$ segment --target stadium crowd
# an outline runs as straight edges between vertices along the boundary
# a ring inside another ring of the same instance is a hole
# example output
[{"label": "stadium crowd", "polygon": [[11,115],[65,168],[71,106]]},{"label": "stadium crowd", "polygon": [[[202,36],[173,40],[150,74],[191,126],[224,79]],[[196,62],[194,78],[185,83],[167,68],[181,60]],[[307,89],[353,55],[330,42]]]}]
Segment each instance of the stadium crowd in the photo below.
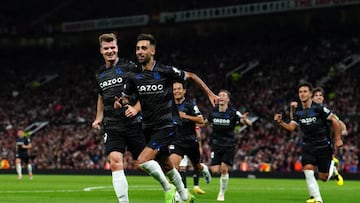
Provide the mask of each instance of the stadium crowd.
[{"label": "stadium crowd", "polygon": [[[220,32],[212,35],[193,38],[188,35],[178,36],[176,42],[170,37],[161,37],[159,60],[163,63],[173,64],[197,73],[216,91],[225,87],[233,93],[232,100],[235,107],[244,107],[240,111],[259,118],[251,127],[237,133],[237,148],[234,169],[246,171],[277,171],[288,172],[300,170],[296,166],[300,158],[301,132],[289,133],[278,128],[272,119],[274,114],[280,111],[288,117],[289,105],[298,95],[293,91],[300,79],[305,79],[316,85],[326,76],[330,76],[329,80],[321,85],[327,93],[325,103],[341,117],[348,127],[348,136],[344,137],[345,145],[337,154],[340,161],[340,171],[354,173],[359,172],[359,145],[360,139],[358,126],[360,93],[358,88],[360,84],[358,79],[360,64],[346,70],[338,69],[336,64],[349,55],[359,53],[359,36],[340,35],[336,33],[325,35],[321,33],[317,35],[297,33],[278,33],[276,38],[254,38],[248,42],[245,36],[241,41],[236,33]],[[5,71],[0,77],[4,85],[0,89],[0,118],[1,126],[0,135],[1,157],[8,159],[12,168],[14,167],[14,153],[16,130],[27,126],[36,121],[51,121],[48,125],[31,136],[33,147],[32,151],[34,169],[99,169],[107,166],[102,137],[100,132],[91,128],[91,123],[95,116],[97,92],[94,77],[95,70],[100,64],[100,56],[89,56],[88,52],[77,55],[76,51],[70,54],[55,50],[45,53],[40,50],[26,53],[27,57],[20,60],[9,58],[3,60]],[[190,86],[188,97],[195,99],[205,116],[210,109],[210,105],[206,97]],[[212,129],[203,127],[201,132],[203,145],[203,161],[209,164],[210,158],[209,136]],[[242,64],[256,64],[251,71],[239,75],[233,74],[229,78],[225,74]],[[126,153],[125,169],[134,169],[131,153]],[[54,79],[41,83],[43,77],[56,74]],[[238,40],[242,47],[234,46],[234,40]],[[172,46],[166,47],[170,42]]]}]

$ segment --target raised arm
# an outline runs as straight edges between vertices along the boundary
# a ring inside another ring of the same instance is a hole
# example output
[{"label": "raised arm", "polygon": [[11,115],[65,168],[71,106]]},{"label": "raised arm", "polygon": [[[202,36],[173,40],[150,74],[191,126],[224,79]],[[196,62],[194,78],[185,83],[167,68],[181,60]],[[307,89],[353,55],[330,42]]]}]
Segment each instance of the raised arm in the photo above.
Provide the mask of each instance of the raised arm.
[{"label": "raised arm", "polygon": [[286,130],[291,132],[294,131],[297,125],[294,122],[286,123],[282,120],[282,115],[280,114],[275,114],[274,117],[274,121],[276,121],[280,126]]},{"label": "raised arm", "polygon": [[207,95],[210,101],[213,106],[218,103],[219,97],[211,91],[207,85],[194,73],[190,72],[186,72],[186,79],[192,79]]}]

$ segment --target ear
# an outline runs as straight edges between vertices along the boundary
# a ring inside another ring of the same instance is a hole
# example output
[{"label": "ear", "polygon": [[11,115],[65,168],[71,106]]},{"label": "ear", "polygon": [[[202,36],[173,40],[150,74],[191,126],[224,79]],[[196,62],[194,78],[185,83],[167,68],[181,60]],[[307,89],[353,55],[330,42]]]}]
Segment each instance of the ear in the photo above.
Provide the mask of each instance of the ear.
[{"label": "ear", "polygon": [[155,56],[156,51],[154,46],[150,46],[151,48],[150,47],[150,52],[152,56]]}]

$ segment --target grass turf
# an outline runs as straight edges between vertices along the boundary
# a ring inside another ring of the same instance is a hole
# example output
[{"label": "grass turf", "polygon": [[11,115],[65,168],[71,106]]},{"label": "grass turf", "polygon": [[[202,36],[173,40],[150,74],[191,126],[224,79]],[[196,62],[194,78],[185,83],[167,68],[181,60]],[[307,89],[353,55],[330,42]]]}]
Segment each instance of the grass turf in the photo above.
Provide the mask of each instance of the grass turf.
[{"label": "grass turf", "polygon": [[[9,203],[87,203],[113,203],[117,202],[112,186],[111,180],[111,176],[70,175],[34,175],[34,180],[29,180],[26,174],[21,181],[18,181],[16,175],[1,174],[0,177],[0,202]],[[229,183],[225,198],[225,202],[235,203],[239,202],[248,203],[303,203],[309,197],[304,179],[256,179],[234,178],[230,177]],[[164,203],[164,194],[159,184],[149,176],[128,176],[130,203]],[[320,189],[325,203],[337,202],[350,203],[356,203],[360,202],[360,181],[345,181],[344,186],[340,187],[336,185],[334,181],[325,183],[319,182]],[[207,192],[203,195],[196,195],[195,203],[212,203],[217,202],[216,199],[219,186],[219,178],[213,178],[211,184],[205,184],[203,180],[200,180],[200,186]],[[188,186],[192,189],[192,178],[188,177]]]}]

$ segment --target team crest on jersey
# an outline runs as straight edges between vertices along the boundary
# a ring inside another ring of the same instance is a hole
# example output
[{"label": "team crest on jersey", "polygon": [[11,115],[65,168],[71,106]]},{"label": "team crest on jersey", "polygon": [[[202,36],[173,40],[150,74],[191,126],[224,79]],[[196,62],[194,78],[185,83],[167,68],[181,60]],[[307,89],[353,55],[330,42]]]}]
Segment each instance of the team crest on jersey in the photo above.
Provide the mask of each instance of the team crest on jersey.
[{"label": "team crest on jersey", "polygon": [[119,67],[117,68],[116,69],[116,73],[120,75],[121,74],[123,73],[122,69]]},{"label": "team crest on jersey", "polygon": [[159,80],[160,78],[160,74],[157,72],[156,72],[153,74],[154,78],[154,79]]}]

